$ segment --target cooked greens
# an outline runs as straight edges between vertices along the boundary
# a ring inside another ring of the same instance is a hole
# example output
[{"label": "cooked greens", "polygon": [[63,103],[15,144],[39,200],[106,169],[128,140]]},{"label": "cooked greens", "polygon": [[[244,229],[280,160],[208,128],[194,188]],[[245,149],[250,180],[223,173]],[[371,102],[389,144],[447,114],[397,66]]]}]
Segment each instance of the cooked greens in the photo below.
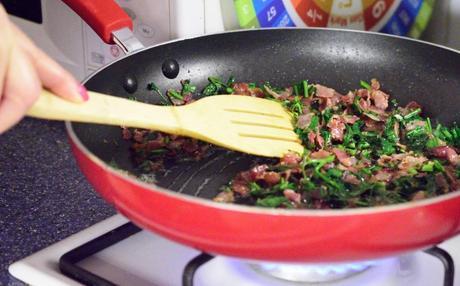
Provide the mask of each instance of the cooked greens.
[{"label": "cooked greens", "polygon": [[[331,88],[304,80],[287,87],[276,87],[268,82],[257,83],[236,82],[232,76],[227,82],[215,77],[208,77],[209,82],[200,92],[187,80],[181,81],[182,90],[168,90],[165,97],[153,83],[148,88],[163,97],[165,103],[180,105],[189,103],[197,96],[210,96],[218,94],[236,94],[260,97],[278,101],[292,114],[294,130],[305,147],[303,154],[288,153],[275,164],[260,164],[238,174],[213,200],[220,202],[253,204],[260,207],[301,208],[319,209],[365,207],[392,204],[432,197],[446,193],[460,190],[460,158],[458,154],[460,146],[460,127],[455,124],[450,127],[433,123],[429,118],[423,117],[423,108],[414,101],[403,107],[382,90],[379,82],[373,78],[370,82],[360,81],[360,88],[343,95]],[[160,170],[164,160],[178,157],[200,159],[208,148],[208,144],[192,139],[143,130],[123,129],[124,138],[131,140],[135,160],[145,172]]]}]

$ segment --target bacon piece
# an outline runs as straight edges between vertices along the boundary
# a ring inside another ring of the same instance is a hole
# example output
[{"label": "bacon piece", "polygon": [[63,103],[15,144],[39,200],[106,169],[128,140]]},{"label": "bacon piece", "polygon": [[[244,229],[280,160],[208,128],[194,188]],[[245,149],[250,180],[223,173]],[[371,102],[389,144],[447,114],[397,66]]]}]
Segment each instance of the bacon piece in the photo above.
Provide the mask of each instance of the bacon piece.
[{"label": "bacon piece", "polygon": [[245,184],[253,181],[253,176],[252,176],[250,171],[244,171],[237,174],[234,180],[235,182],[239,182]]},{"label": "bacon piece", "polygon": [[420,108],[421,110],[422,106],[415,101],[411,101],[404,107],[408,110],[412,110]]},{"label": "bacon piece", "polygon": [[310,110],[310,106],[313,101],[313,99],[309,97],[307,98],[303,97],[301,101],[303,106],[303,113],[308,113]]},{"label": "bacon piece", "polygon": [[139,143],[142,143],[144,139],[144,136],[149,132],[145,130],[140,130],[136,129],[135,128],[133,137],[134,141],[135,141]]},{"label": "bacon piece", "polygon": [[168,143],[168,148],[173,150],[177,150],[181,149],[183,144],[184,144],[184,139],[179,137],[174,140]]},{"label": "bacon piece", "polygon": [[351,105],[353,103],[354,99],[355,96],[353,92],[350,91],[347,95],[345,95],[340,98],[342,103],[346,104],[347,105]]},{"label": "bacon piece", "polygon": [[421,166],[426,160],[427,162],[427,158],[423,156],[414,156],[406,154],[402,154],[407,156],[404,156],[398,166],[398,168],[401,170],[408,170],[412,168],[417,168]]},{"label": "bacon piece", "polygon": [[213,201],[223,203],[233,203],[234,201],[234,193],[229,191],[221,191],[217,196],[213,198]]},{"label": "bacon piece", "polygon": [[184,100],[184,104],[188,104],[193,102],[194,101],[193,99],[193,95],[192,93],[188,93],[183,96]]},{"label": "bacon piece", "polygon": [[345,171],[343,174],[342,179],[344,182],[355,185],[359,185],[361,182],[355,175],[350,173],[349,171]]},{"label": "bacon piece", "polygon": [[316,96],[322,98],[331,98],[335,96],[335,90],[331,88],[318,84],[315,85],[316,91]]},{"label": "bacon piece", "polygon": [[325,150],[321,149],[321,150],[311,153],[310,156],[312,159],[322,159],[327,157],[331,155],[331,153]]},{"label": "bacon piece", "polygon": [[365,124],[365,126],[364,130],[367,131],[376,131],[378,132],[383,130],[384,129],[384,125],[382,122],[376,121],[367,117],[366,116],[363,120]]},{"label": "bacon piece", "polygon": [[197,151],[199,147],[198,145],[198,141],[195,139],[188,139],[188,138],[184,140],[184,143],[182,147],[185,152],[189,153],[193,153]]},{"label": "bacon piece", "polygon": [[258,88],[251,88],[249,90],[250,92],[250,96],[255,97],[264,98],[265,96],[265,95],[262,89]]},{"label": "bacon piece", "polygon": [[335,155],[341,164],[345,165],[343,166],[349,167],[355,164],[356,164],[357,160],[356,158],[348,156],[348,155],[346,152],[342,150],[337,148],[333,148],[332,151]]},{"label": "bacon piece", "polygon": [[346,115],[346,114],[341,116],[341,120],[347,124],[354,124],[357,120],[361,119],[358,116],[354,115]]},{"label": "bacon piece", "polygon": [[369,90],[365,89],[359,89],[356,91],[356,95],[357,95],[361,98],[366,100],[370,99],[370,94]]},{"label": "bacon piece", "polygon": [[317,84],[314,86],[316,87],[316,91],[315,95],[320,99],[320,111],[337,105],[341,100],[343,96],[335,91],[334,89],[330,88]]},{"label": "bacon piece", "polygon": [[439,147],[431,148],[430,153],[435,157],[448,160],[451,164],[456,165],[460,164],[460,158],[456,151],[452,147],[448,146],[437,146]]},{"label": "bacon piece", "polygon": [[345,124],[341,118],[341,117],[337,115],[333,115],[329,122],[328,121],[327,128],[328,126],[331,133],[331,136],[333,140],[341,142],[343,139],[344,135],[344,131],[346,128]]},{"label": "bacon piece", "polygon": [[146,144],[145,148],[149,151],[154,150],[161,148],[165,146],[165,144],[162,137],[157,139],[148,141]]},{"label": "bacon piece", "polygon": [[449,191],[449,185],[446,179],[442,173],[437,173],[435,176],[435,180],[436,184],[443,192],[444,193],[448,193]]},{"label": "bacon piece", "polygon": [[349,166],[349,167],[342,165],[344,164],[339,163],[338,165],[337,163],[337,167],[339,170],[353,172],[351,173],[356,173],[358,172],[358,168],[354,166]]},{"label": "bacon piece", "polygon": [[296,153],[288,153],[281,158],[280,163],[280,164],[289,165],[296,165],[301,161],[301,157]]},{"label": "bacon piece", "polygon": [[460,182],[457,178],[455,174],[456,171],[455,170],[453,166],[446,166],[445,169],[445,173],[450,183],[450,187],[451,191],[455,191],[460,190]]},{"label": "bacon piece", "polygon": [[312,113],[308,113],[299,116],[296,125],[297,127],[302,129],[306,128],[310,125],[311,121],[312,118],[314,114]]},{"label": "bacon piece", "polygon": [[242,196],[247,196],[249,193],[249,187],[247,185],[240,182],[233,182],[232,187],[233,192],[240,194]]},{"label": "bacon piece", "polygon": [[244,95],[245,95],[249,96],[250,94],[249,89],[249,85],[246,83],[234,83],[232,87],[233,89],[233,94]]},{"label": "bacon piece", "polygon": [[311,130],[308,134],[308,140],[310,144],[315,145],[315,143],[316,133],[315,133],[312,131]]},{"label": "bacon piece", "polygon": [[337,96],[330,98],[323,98],[321,102],[321,104],[319,110],[322,111],[328,108],[330,108],[336,106],[340,101],[340,95],[337,95]]},{"label": "bacon piece", "polygon": [[132,134],[130,130],[128,128],[124,127],[122,127],[122,138],[126,140],[130,140],[132,138]]},{"label": "bacon piece", "polygon": [[233,89],[233,94],[250,96],[255,97],[265,97],[264,93],[262,90],[262,89],[256,87],[254,88],[250,88],[248,84],[249,83],[234,83],[232,87]]},{"label": "bacon piece", "polygon": [[418,127],[425,127],[426,124],[425,121],[421,120],[415,120],[408,122],[406,125],[406,130],[407,132],[415,129]]},{"label": "bacon piece", "polygon": [[319,129],[316,134],[316,142],[319,147],[322,148],[324,147],[324,139],[320,134]]},{"label": "bacon piece", "polygon": [[371,88],[374,90],[378,90],[380,89],[380,85],[379,81],[375,79],[371,79]]},{"label": "bacon piece", "polygon": [[278,173],[271,171],[270,172],[266,172],[264,175],[264,180],[267,184],[271,185],[275,185],[280,182],[281,177],[282,176]]},{"label": "bacon piece", "polygon": [[[381,157],[377,160],[377,164],[381,166],[386,166],[387,164],[394,163],[398,164],[398,169],[403,171],[407,171],[411,168],[416,168],[420,167],[423,163],[427,161],[427,158],[423,156],[415,156],[411,153],[403,153],[401,154],[394,154],[390,156],[385,155],[379,156]],[[404,174],[404,172],[403,172],[399,174]]]},{"label": "bacon piece", "polygon": [[380,166],[384,166],[388,164],[392,161],[393,158],[391,156],[385,155],[381,155],[377,161],[377,164]]},{"label": "bacon piece", "polygon": [[371,95],[374,102],[375,107],[376,107],[381,110],[386,110],[388,107],[388,103],[389,95],[379,90],[376,90],[372,91]]},{"label": "bacon piece", "polygon": [[250,177],[252,181],[261,180],[259,179],[264,179],[265,173],[268,168],[268,165],[264,164],[260,165],[257,165],[250,169]]},{"label": "bacon piece", "polygon": [[382,181],[387,182],[391,181],[392,177],[393,177],[393,173],[388,169],[383,169],[378,171],[377,170],[376,174],[375,174],[371,177],[371,181]]},{"label": "bacon piece", "polygon": [[173,105],[176,106],[180,106],[185,104],[185,100],[176,98],[170,96],[170,99]]},{"label": "bacon piece", "polygon": [[358,103],[361,109],[365,111],[367,111],[371,105],[369,101],[363,98],[361,98]]},{"label": "bacon piece", "polygon": [[293,91],[292,87],[287,88],[283,91],[280,93],[278,93],[273,90],[269,87],[265,85],[264,86],[264,87],[268,94],[272,95],[275,99],[281,100],[285,100],[286,99],[292,95],[292,91]]},{"label": "bacon piece", "polygon": [[291,189],[287,189],[283,191],[283,195],[289,200],[298,204],[302,203],[301,202],[301,194],[295,192],[295,191]]},{"label": "bacon piece", "polygon": [[324,138],[320,135],[319,130],[316,133],[312,131],[311,130],[308,134],[308,141],[311,145],[315,146],[319,146],[319,148],[323,148],[324,146]]}]

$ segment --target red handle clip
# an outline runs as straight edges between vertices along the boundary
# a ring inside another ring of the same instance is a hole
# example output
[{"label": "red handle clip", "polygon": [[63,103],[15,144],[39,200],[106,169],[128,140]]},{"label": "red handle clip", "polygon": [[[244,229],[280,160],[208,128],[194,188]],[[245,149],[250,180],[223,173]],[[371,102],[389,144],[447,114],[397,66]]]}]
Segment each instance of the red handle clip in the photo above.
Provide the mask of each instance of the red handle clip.
[{"label": "red handle clip", "polygon": [[112,0],[62,0],[74,11],[93,29],[104,42],[110,44],[114,44],[112,32],[126,27],[132,30],[133,26],[132,20],[125,11]]}]

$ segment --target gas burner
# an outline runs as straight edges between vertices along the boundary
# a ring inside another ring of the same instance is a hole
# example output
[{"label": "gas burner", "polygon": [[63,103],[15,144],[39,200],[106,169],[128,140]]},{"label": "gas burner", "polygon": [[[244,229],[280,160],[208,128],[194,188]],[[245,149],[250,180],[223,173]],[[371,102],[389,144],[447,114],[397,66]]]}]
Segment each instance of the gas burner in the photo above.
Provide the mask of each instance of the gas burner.
[{"label": "gas burner", "polygon": [[365,261],[363,262],[335,264],[294,264],[272,263],[263,263],[251,264],[251,267],[260,273],[268,275],[284,280],[296,282],[302,282],[315,284],[325,282],[330,282],[348,278],[367,270],[371,267],[378,264],[380,261]]},{"label": "gas burner", "polygon": [[[399,263],[407,259],[404,256],[400,258],[392,258],[375,261],[368,261],[339,264],[320,264],[316,265],[308,264],[290,264],[262,262],[249,264],[251,268],[260,273],[283,280],[294,282],[302,282],[307,284],[314,284],[339,281],[359,274],[375,266],[394,263],[396,261]],[[84,259],[142,230],[130,222],[110,232],[103,235],[63,255],[59,262],[61,271],[68,276],[85,284],[94,285],[116,285],[109,281],[90,272],[78,266],[78,263]],[[194,282],[195,271],[202,266],[216,257],[203,253],[190,260],[184,269],[182,277],[182,286],[192,286]],[[437,247],[434,247],[425,251],[425,252],[439,259],[443,263],[445,271],[444,276],[444,286],[453,286],[454,272],[454,264],[452,259],[447,252]],[[239,262],[243,264],[247,262]]]},{"label": "gas burner", "polygon": [[11,265],[9,271],[18,279],[32,285],[97,285],[131,285],[210,286],[214,285],[227,286],[240,285],[249,286],[268,285],[272,286],[327,285],[349,286],[362,285],[385,286],[403,286],[407,285],[428,286],[436,285],[453,286],[454,274],[454,265],[451,255],[458,263],[460,259],[460,236],[441,244],[449,253],[437,247],[424,251],[413,252],[399,257],[387,258],[380,260],[329,265],[321,264],[317,265],[293,264],[253,261],[221,256],[216,257],[168,240],[148,231],[143,231],[120,216],[115,216]]}]

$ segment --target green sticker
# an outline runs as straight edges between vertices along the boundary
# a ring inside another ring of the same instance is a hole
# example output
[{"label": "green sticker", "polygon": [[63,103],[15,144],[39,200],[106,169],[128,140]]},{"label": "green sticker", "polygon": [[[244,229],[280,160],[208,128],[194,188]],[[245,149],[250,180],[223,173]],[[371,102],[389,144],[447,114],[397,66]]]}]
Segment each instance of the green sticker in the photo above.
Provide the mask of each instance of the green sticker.
[{"label": "green sticker", "polygon": [[425,29],[428,24],[431,17],[434,4],[435,0],[427,0],[422,3],[419,12],[411,29],[409,32],[409,37],[419,38]]},{"label": "green sticker", "polygon": [[253,4],[251,0],[235,0],[234,2],[239,21],[240,27],[245,28],[256,28],[260,27],[255,10]]}]

